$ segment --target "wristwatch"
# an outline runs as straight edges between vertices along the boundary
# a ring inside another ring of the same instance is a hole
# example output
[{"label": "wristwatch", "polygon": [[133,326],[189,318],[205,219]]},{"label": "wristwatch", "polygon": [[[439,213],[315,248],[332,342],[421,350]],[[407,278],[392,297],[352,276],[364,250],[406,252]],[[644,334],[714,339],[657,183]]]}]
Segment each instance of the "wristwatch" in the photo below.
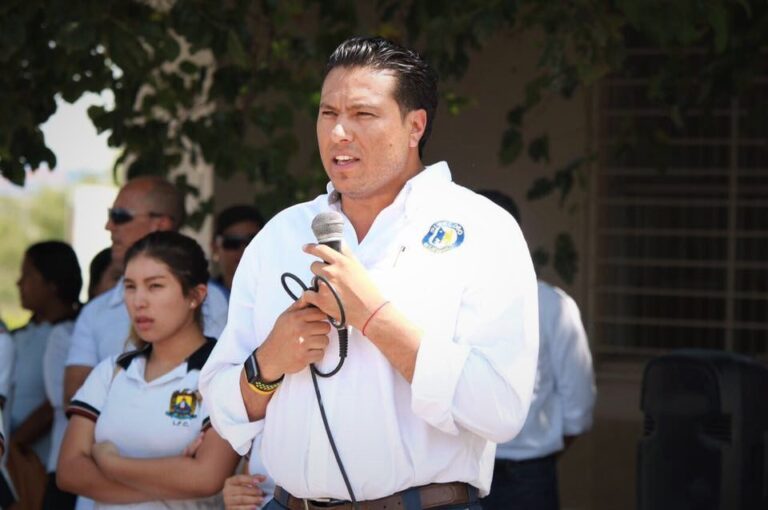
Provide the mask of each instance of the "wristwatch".
[{"label": "wristwatch", "polygon": [[244,363],[245,376],[250,386],[262,393],[272,393],[279,387],[285,376],[282,376],[274,381],[264,381],[261,376],[261,374],[256,357],[256,350],[251,354]]}]

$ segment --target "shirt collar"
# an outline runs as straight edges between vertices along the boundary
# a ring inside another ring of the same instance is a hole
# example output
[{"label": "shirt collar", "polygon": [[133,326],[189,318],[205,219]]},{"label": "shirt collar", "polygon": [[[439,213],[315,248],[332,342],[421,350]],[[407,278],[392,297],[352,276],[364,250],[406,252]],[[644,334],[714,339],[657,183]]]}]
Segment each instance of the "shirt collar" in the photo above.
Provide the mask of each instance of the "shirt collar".
[{"label": "shirt collar", "polygon": [[124,277],[121,276],[119,280],[113,288],[108,291],[110,293],[108,303],[111,307],[115,307],[119,305],[123,305],[124,301]]},{"label": "shirt collar", "polygon": [[[427,189],[431,189],[434,184],[442,182],[446,183],[452,180],[451,173],[448,164],[444,161],[439,162],[428,166],[406,182],[393,203],[399,205],[403,205],[405,208],[406,215],[412,213],[420,201],[409,199],[414,195],[419,196],[422,190]],[[335,210],[340,210],[341,193],[335,190],[332,182],[328,182],[326,187],[328,203],[329,207]]]},{"label": "shirt collar", "polygon": [[[216,340],[206,336],[206,342],[194,352],[186,359],[186,373],[195,370],[201,370],[208,358],[215,345]],[[143,347],[120,355],[117,359],[117,364],[127,371],[133,360],[140,356],[147,359],[152,350],[152,343],[146,343]]]}]

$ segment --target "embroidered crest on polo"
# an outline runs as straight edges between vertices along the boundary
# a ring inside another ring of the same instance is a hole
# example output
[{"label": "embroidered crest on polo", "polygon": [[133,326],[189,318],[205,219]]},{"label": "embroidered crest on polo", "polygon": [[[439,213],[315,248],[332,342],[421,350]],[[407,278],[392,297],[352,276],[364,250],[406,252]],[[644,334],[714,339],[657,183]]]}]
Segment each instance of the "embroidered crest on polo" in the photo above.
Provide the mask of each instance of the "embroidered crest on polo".
[{"label": "embroidered crest on polo", "polygon": [[463,243],[464,237],[464,228],[460,224],[448,221],[438,221],[432,225],[427,233],[422,240],[422,245],[426,248],[436,253],[443,253],[459,246]]},{"label": "embroidered crest on polo", "polygon": [[195,418],[197,416],[195,413],[198,402],[198,399],[195,391],[186,389],[174,391],[171,397],[169,405],[169,409],[165,414],[173,418],[182,420]]}]

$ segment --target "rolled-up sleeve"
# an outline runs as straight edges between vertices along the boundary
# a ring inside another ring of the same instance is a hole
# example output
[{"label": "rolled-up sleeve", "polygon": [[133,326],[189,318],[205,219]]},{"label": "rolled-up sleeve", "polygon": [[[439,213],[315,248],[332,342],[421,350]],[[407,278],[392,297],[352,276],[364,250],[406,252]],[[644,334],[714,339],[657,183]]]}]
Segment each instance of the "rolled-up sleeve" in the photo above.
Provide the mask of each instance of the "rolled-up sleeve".
[{"label": "rolled-up sleeve", "polygon": [[520,431],[526,419],[533,391],[539,346],[537,289],[535,275],[527,246],[517,225],[511,218],[497,229],[511,234],[507,238],[486,244],[485,249],[475,249],[476,259],[462,296],[453,336],[424,333],[417,357],[412,385],[412,410],[428,423],[446,433],[459,434],[459,426],[495,443],[507,442]]},{"label": "rolled-up sleeve", "polygon": [[7,400],[10,396],[11,385],[13,378],[15,351],[14,345],[10,335],[4,329],[2,323],[0,323],[0,402]]},{"label": "rolled-up sleeve", "polygon": [[562,294],[559,308],[551,326],[553,343],[552,353],[555,381],[555,392],[561,396],[560,400],[563,404],[563,432],[567,437],[583,434],[591,428],[596,397],[592,359],[588,341],[577,305],[569,296]]},{"label": "rolled-up sleeve", "polygon": [[[99,362],[98,347],[98,341],[95,330],[97,317],[95,311],[96,302],[92,302],[87,304],[77,318],[73,331],[66,361],[66,366],[82,366],[95,367]],[[104,299],[101,295],[99,298]]]},{"label": "rolled-up sleeve", "polygon": [[209,412],[212,426],[242,456],[250,450],[253,438],[263,429],[263,420],[250,423],[240,390],[239,378],[245,358],[264,340],[257,338],[253,323],[254,317],[254,291],[257,262],[255,258],[255,246],[252,242],[245,252],[234,278],[226,326],[200,374],[200,389]]}]

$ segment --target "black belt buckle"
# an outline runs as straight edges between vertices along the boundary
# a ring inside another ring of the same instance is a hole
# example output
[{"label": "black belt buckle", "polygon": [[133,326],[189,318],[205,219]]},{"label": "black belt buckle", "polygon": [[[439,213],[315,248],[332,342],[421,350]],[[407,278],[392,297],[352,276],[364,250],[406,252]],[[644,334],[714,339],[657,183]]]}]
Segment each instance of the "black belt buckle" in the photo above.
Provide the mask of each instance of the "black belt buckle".
[{"label": "black belt buckle", "polygon": [[329,498],[318,500],[314,499],[310,500],[304,499],[305,510],[309,510],[309,504],[315,507],[332,509],[333,508],[347,504],[349,501],[337,499]]}]

